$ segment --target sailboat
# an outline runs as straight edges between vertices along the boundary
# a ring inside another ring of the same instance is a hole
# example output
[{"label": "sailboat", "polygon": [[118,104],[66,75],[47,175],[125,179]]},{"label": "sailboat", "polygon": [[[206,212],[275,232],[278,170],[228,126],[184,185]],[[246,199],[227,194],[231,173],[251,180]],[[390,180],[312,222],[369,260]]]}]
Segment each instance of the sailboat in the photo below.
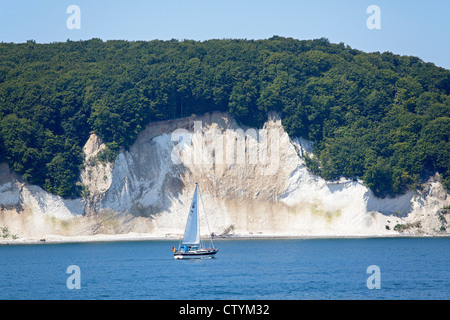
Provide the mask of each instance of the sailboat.
[{"label": "sailboat", "polygon": [[210,238],[210,248],[204,248],[203,243],[200,238],[200,217],[198,207],[198,185],[196,182],[196,185],[193,197],[188,216],[183,238],[181,243],[178,249],[173,248],[174,255],[174,259],[181,259],[204,258],[212,258],[218,251],[218,249],[214,247],[212,236],[212,234]]}]

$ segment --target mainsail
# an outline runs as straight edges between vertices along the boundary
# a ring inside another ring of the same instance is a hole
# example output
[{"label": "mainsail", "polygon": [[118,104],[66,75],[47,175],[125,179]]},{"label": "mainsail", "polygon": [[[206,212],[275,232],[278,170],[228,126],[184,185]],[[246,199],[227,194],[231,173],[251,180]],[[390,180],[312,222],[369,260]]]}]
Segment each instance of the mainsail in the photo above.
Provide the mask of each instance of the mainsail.
[{"label": "mainsail", "polygon": [[182,244],[200,244],[200,228],[198,208],[197,200],[198,196],[197,195],[197,190],[198,186],[196,183],[196,186],[189,213],[187,221],[183,239]]}]

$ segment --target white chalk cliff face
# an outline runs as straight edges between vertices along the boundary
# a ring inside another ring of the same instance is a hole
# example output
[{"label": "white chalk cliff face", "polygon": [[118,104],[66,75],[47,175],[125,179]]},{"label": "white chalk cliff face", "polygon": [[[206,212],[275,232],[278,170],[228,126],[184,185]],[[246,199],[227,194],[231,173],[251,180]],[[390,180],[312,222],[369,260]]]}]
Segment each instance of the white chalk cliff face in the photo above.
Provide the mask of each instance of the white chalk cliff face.
[{"label": "white chalk cliff face", "polygon": [[[121,150],[114,163],[104,164],[97,161],[96,155],[105,146],[94,133],[85,146],[85,166],[79,178],[85,189],[84,198],[68,200],[47,193],[39,187],[22,182],[11,172],[6,164],[0,165],[0,227],[8,227],[10,233],[26,239],[36,239],[54,236],[80,236],[100,234],[145,234],[157,237],[178,236],[183,232],[192,195],[197,181],[202,195],[200,209],[206,211],[209,230],[217,235],[268,236],[366,236],[404,234],[448,235],[450,231],[450,210],[441,210],[450,204],[450,198],[436,175],[424,184],[421,191],[412,191],[392,199],[379,199],[359,181],[343,180],[330,182],[312,174],[307,168],[302,157],[304,151],[313,152],[311,143],[301,138],[291,140],[284,131],[280,120],[274,117],[260,130],[239,127],[231,116],[221,113],[214,113],[195,118],[187,118],[151,123],[140,135],[130,150]],[[203,234],[209,233],[205,220],[201,215]]]}]

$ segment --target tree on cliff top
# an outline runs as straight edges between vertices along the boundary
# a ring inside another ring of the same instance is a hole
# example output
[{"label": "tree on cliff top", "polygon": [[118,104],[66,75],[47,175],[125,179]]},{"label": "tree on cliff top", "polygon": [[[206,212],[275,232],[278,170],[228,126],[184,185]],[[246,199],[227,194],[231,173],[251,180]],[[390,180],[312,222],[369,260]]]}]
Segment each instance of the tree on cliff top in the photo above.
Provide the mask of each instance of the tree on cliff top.
[{"label": "tree on cliff top", "polygon": [[274,37],[266,40],[152,41],[103,41],[99,39],[61,43],[39,44],[31,41],[21,44],[0,43],[0,157],[27,181],[41,186],[48,191],[66,197],[80,195],[76,183],[79,167],[82,163],[82,147],[93,130],[107,143],[113,155],[121,147],[127,148],[132,145],[140,131],[150,122],[215,111],[228,111],[241,123],[257,127],[262,125],[271,111],[278,113],[287,132],[292,136],[301,136],[315,141],[314,157],[307,157],[308,166],[324,178],[359,177],[379,196],[395,195],[417,187],[424,176],[438,171],[446,188],[450,190],[450,71],[422,61],[418,57],[401,56],[390,53],[365,53],[341,44],[332,44],[326,39],[301,41],[288,38]]}]

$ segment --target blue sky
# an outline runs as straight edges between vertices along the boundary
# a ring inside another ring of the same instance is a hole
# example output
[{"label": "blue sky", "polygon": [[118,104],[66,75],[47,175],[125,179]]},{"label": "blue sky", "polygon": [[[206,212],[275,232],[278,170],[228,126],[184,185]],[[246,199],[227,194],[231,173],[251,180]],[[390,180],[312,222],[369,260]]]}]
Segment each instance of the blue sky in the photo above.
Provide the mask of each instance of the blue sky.
[{"label": "blue sky", "polygon": [[[390,51],[397,54],[417,56],[427,62],[431,62],[450,70],[450,0],[409,1],[396,0],[319,0],[313,1],[291,0],[130,0],[0,0],[0,41],[21,43],[32,39],[39,43],[45,43],[72,40],[86,40],[91,38],[136,40],[171,39],[187,39],[200,40],[230,38],[251,39],[265,39],[275,35],[303,39],[327,38],[334,43],[342,42],[354,48],[367,52],[380,51]],[[67,29],[66,21],[70,15],[66,12],[68,5],[79,5],[81,12],[81,29]],[[381,10],[381,29],[368,29],[365,22],[371,14],[365,12],[369,5],[377,5]]]}]

